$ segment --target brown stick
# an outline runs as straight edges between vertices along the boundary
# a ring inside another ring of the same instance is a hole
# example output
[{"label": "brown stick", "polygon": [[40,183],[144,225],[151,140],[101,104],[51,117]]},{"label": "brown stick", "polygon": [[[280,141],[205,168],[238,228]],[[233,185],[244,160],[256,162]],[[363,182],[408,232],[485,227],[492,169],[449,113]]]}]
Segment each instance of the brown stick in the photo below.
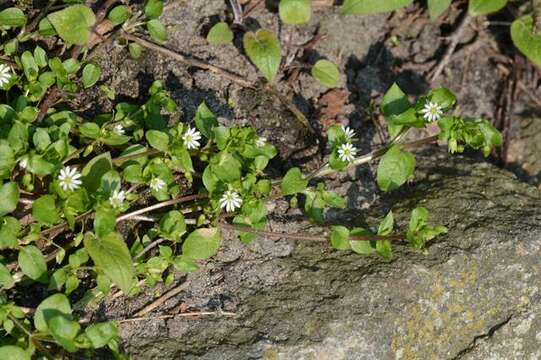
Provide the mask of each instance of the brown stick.
[{"label": "brown stick", "polygon": [[454,32],[452,36],[451,41],[444,54],[440,61],[434,70],[430,79],[432,81],[436,80],[439,76],[445,67],[449,62],[458,44],[463,37],[464,32],[469,25],[472,19],[472,17],[465,13],[458,26]]},{"label": "brown stick", "polygon": [[138,311],[133,315],[134,318],[141,317],[152,311],[163,304],[168,300],[181,292],[185,289],[187,285],[186,283],[182,283],[164,294],[154,301],[149,304]]},{"label": "brown stick", "polygon": [[247,88],[257,88],[257,85],[237,75],[217,66],[215,66],[200,60],[186,56],[177,52],[155,43],[126,32],[122,32],[121,36],[140,45],[170,57],[189,66],[191,66],[207,70],[218,75]]}]

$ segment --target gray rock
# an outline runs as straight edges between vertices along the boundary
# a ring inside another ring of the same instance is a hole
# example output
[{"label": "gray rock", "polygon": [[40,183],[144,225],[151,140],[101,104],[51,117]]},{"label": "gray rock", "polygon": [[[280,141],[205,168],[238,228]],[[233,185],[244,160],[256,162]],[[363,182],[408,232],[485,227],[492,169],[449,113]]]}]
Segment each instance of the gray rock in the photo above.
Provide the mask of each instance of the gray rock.
[{"label": "gray rock", "polygon": [[[541,291],[541,224],[540,195],[538,190],[515,179],[509,172],[466,158],[441,154],[430,157],[421,156],[415,185],[382,197],[370,210],[350,209],[332,217],[353,224],[372,223],[392,207],[399,224],[405,228],[410,210],[417,206],[426,206],[431,212],[431,222],[447,225],[449,232],[429,245],[429,255],[416,254],[406,246],[395,246],[395,259],[387,263],[378,257],[365,257],[347,252],[334,251],[325,243],[261,239],[246,247],[227,234],[219,256],[202,266],[201,270],[181,279],[182,291],[149,316],[147,321],[121,323],[121,331],[126,349],[137,359],[495,359],[538,359],[541,355]],[[127,317],[153,299],[145,296],[130,300],[118,299],[107,302],[106,315],[116,318]],[[274,219],[271,226],[275,231],[318,233],[319,229],[297,219],[298,215],[283,215]],[[237,316],[175,317],[168,319],[151,319],[159,315],[178,313],[179,309],[235,312]],[[360,186],[358,179],[352,186]]]}]

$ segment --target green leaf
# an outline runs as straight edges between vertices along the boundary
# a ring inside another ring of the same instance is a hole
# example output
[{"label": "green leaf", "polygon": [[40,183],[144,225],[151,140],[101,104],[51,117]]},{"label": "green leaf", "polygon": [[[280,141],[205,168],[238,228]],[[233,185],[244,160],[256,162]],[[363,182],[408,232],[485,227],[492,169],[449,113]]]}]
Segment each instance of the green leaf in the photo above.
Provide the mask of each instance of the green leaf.
[{"label": "green leaf", "polygon": [[80,133],[84,136],[92,139],[96,139],[99,138],[100,134],[100,127],[95,123],[91,122],[87,122],[82,124],[79,128]]},{"label": "green leaf", "polygon": [[388,117],[392,115],[397,115],[402,113],[409,109],[411,105],[406,95],[395,82],[393,84],[385,94],[382,100],[381,105],[381,109],[385,117]]},{"label": "green leaf", "polygon": [[35,245],[29,245],[24,247],[19,250],[18,258],[18,262],[21,269],[24,274],[33,280],[46,283],[47,279],[47,267],[45,259],[42,253]]},{"label": "green leaf", "polygon": [[431,101],[436,103],[443,108],[443,111],[447,111],[455,105],[457,100],[455,95],[448,89],[444,87],[440,87],[432,90],[426,95]]},{"label": "green leaf", "polygon": [[15,157],[13,151],[7,142],[8,141],[0,141],[0,179],[10,178],[11,171],[15,164]]},{"label": "green leaf", "polygon": [[296,167],[289,170],[284,177],[281,184],[281,188],[283,195],[293,195],[305,191],[308,184],[308,179],[304,178],[299,168]]},{"label": "green leaf", "polygon": [[193,260],[185,256],[178,256],[173,260],[173,264],[176,269],[183,272],[187,273],[191,273],[198,270],[200,268],[194,262]]},{"label": "green leaf", "polygon": [[108,18],[111,22],[113,26],[116,26],[122,24],[130,18],[131,14],[130,8],[128,6],[124,5],[118,5],[111,10],[108,15]]},{"label": "green leaf", "polygon": [[82,77],[83,83],[85,88],[88,88],[92,86],[98,82],[101,76],[102,72],[100,67],[96,65],[92,64],[87,64],[83,69]]},{"label": "green leaf", "polygon": [[231,182],[240,179],[241,175],[241,169],[242,165],[231,153],[227,152],[222,152],[215,156],[211,160],[212,170],[215,175],[221,180],[227,182]]},{"label": "green leaf", "polygon": [[448,8],[451,3],[452,0],[428,0],[428,7],[431,20],[434,21]]},{"label": "green leaf", "polygon": [[[376,251],[376,241],[358,241],[350,240],[350,245],[352,250],[358,254],[369,255]],[[350,235],[351,237],[356,236],[372,236],[373,234],[369,231],[363,228],[355,228],[351,230]]]},{"label": "green leaf", "polygon": [[62,10],[50,14],[46,17],[50,22],[60,37],[69,44],[83,45],[87,44],[90,39],[91,29],[94,25],[96,20],[94,14],[91,9],[84,5],[77,4],[68,7]]},{"label": "green leaf", "polygon": [[163,11],[164,4],[163,0],[147,0],[144,7],[144,12],[146,17],[150,19],[154,19],[160,17]]},{"label": "green leaf", "polygon": [[43,195],[33,202],[32,207],[32,217],[41,223],[48,225],[52,225],[58,223],[61,219],[58,211],[56,206],[55,197],[52,195]]},{"label": "green leaf", "polygon": [[13,182],[9,182],[4,184],[0,187],[0,199],[3,199],[0,202],[0,218],[10,213],[16,209],[19,199],[20,194],[19,193],[19,189],[17,183]]},{"label": "green leaf", "polygon": [[408,152],[402,151],[398,145],[393,145],[385,154],[382,158],[378,166],[377,173],[377,182],[380,189],[387,192],[397,188],[406,182],[413,174],[415,168],[416,162],[414,155]]},{"label": "green leaf", "polygon": [[128,46],[129,53],[132,58],[134,59],[138,59],[142,55],[143,47],[136,43],[130,43]]},{"label": "green leaf", "polygon": [[75,342],[75,338],[79,332],[80,326],[78,322],[74,321],[67,317],[63,315],[57,315],[48,321],[48,326],[51,333],[56,341],[65,349],[70,352],[74,352],[77,351],[77,346]]},{"label": "green leaf", "polygon": [[534,21],[532,16],[526,15],[514,21],[511,26],[511,35],[513,42],[518,49],[536,65],[541,66],[541,33],[534,33]]},{"label": "green leaf", "polygon": [[34,316],[34,325],[38,331],[46,333],[48,330],[47,322],[55,316],[62,315],[72,315],[72,310],[69,299],[63,294],[58,293],[48,297],[40,303],[36,309]]},{"label": "green leaf", "polygon": [[342,226],[331,226],[331,234],[330,236],[331,244],[335,249],[342,250],[346,250],[350,249],[350,245],[349,238],[350,232],[346,227]]},{"label": "green leaf", "polygon": [[92,324],[85,329],[85,333],[89,340],[91,341],[93,348],[97,349],[102,347],[108,344],[113,340],[115,340],[118,336],[118,330],[116,324],[113,322],[107,322],[103,323]]},{"label": "green leaf", "polygon": [[169,135],[166,133],[162,131],[154,130],[148,130],[145,135],[148,142],[152,147],[158,150],[163,152],[167,152],[169,149]]},{"label": "green leaf", "polygon": [[312,76],[322,84],[327,87],[331,88],[335,87],[340,79],[340,73],[336,65],[330,61],[326,60],[318,60],[312,69]]},{"label": "green leaf", "polygon": [[223,22],[219,22],[212,27],[209,32],[207,36],[207,40],[210,44],[217,45],[228,44],[232,42],[234,37],[233,33],[230,29],[227,23]]},{"label": "green leaf", "polygon": [[312,12],[312,0],[281,0],[279,4],[279,13],[280,17],[284,23],[289,24],[304,24],[310,21],[311,16]]},{"label": "green leaf", "polygon": [[280,44],[274,33],[272,31],[265,29],[259,29],[256,33],[248,32],[244,35],[243,42],[245,51],[250,59],[263,74],[268,82],[273,82],[279,70],[281,59],[281,49]]},{"label": "green leaf", "polygon": [[376,250],[380,256],[381,255],[384,259],[388,260],[391,260],[393,255],[392,251],[391,242],[388,240],[378,240],[376,243]]},{"label": "green leaf", "polygon": [[392,211],[389,211],[389,212],[382,221],[379,226],[377,234],[381,236],[387,236],[391,234],[393,230],[394,226],[394,219]]},{"label": "green leaf", "polygon": [[148,21],[146,25],[151,38],[158,42],[163,43],[167,41],[168,37],[167,31],[165,27],[160,21],[156,19],[151,19],[153,20]]},{"label": "green leaf", "polygon": [[422,207],[418,207],[413,210],[411,216],[409,224],[409,230],[412,231],[416,231],[425,226],[428,218],[428,211],[426,208]]},{"label": "green leaf", "polygon": [[175,241],[179,241],[182,235],[186,233],[186,225],[185,220],[183,215],[180,211],[174,210],[170,210],[166,215],[161,218],[159,225],[159,232],[161,236],[169,240]]},{"label": "green leaf", "polygon": [[48,59],[47,54],[45,50],[39,46],[36,46],[34,50],[34,57],[35,61],[40,68],[46,67],[48,64]]},{"label": "green leaf", "polygon": [[13,217],[4,217],[0,223],[0,249],[9,248],[13,248],[17,247],[18,243],[18,238],[21,227],[19,220]]},{"label": "green leaf", "polygon": [[202,102],[199,106],[196,113],[194,120],[197,128],[206,138],[211,139],[213,136],[213,128],[219,125],[216,117],[214,113],[209,109],[205,102]]},{"label": "green leaf", "polygon": [[110,210],[101,208],[96,211],[96,213],[93,225],[97,237],[102,238],[115,231],[116,227],[116,219],[115,214]]},{"label": "green leaf", "polygon": [[25,75],[28,80],[33,80],[37,79],[39,71],[39,68],[35,61],[34,57],[30,51],[25,51],[21,56],[21,63],[22,63]]},{"label": "green leaf", "polygon": [[120,234],[113,232],[100,239],[94,237],[91,233],[87,233],[84,238],[84,246],[90,256],[94,262],[105,274],[109,278],[127,295],[130,290],[135,284],[135,271],[129,251],[125,243]]},{"label": "green leaf", "polygon": [[495,12],[503,8],[507,4],[507,0],[470,0],[469,2],[468,11],[469,15],[474,16],[484,15],[490,13]]},{"label": "green leaf", "polygon": [[15,282],[9,270],[4,264],[0,263],[0,289],[8,289],[12,288],[15,284]]},{"label": "green leaf", "polygon": [[200,228],[191,233],[184,242],[182,247],[183,255],[191,259],[197,260],[201,260],[209,258],[215,255],[219,250],[221,239],[219,231],[217,228]]},{"label": "green leaf", "polygon": [[375,13],[392,11],[410,5],[414,0],[345,0],[343,4],[340,9],[340,13],[343,15],[360,14],[371,14]]},{"label": "green leaf", "polygon": [[4,10],[0,12],[0,26],[20,27],[26,24],[27,19],[22,10],[12,7]]},{"label": "green leaf", "polygon": [[43,159],[42,155],[32,154],[29,161],[28,170],[32,173],[38,176],[43,176],[47,175],[52,174],[55,169],[53,164]]},{"label": "green leaf", "polygon": [[83,177],[82,178],[83,186],[85,187],[89,194],[96,192],[100,186],[102,176],[113,168],[112,163],[111,156],[109,152],[98,155],[90,160],[81,171]]},{"label": "green leaf", "polygon": [[19,360],[31,360],[31,358],[30,354],[23,349],[17,346],[11,345],[7,345],[5,346],[1,346],[0,349],[0,359]]}]

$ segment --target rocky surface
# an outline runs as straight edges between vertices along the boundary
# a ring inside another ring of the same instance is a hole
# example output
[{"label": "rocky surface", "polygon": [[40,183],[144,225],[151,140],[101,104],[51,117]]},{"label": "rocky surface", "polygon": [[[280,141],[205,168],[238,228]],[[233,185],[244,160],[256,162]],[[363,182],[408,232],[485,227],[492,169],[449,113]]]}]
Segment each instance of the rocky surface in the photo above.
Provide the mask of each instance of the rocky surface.
[{"label": "rocky surface", "polygon": [[[392,208],[400,225],[405,226],[409,211],[416,206],[426,206],[431,212],[431,221],[446,225],[450,232],[430,244],[428,256],[416,254],[406,247],[396,246],[394,261],[387,263],[377,257],[365,257],[347,252],[332,251],[327,244],[260,239],[246,248],[228,234],[218,256],[202,266],[201,270],[179,280],[182,291],[143,321],[121,323],[121,331],[126,349],[137,359],[484,359],[538,359],[541,346],[541,266],[541,220],[540,195],[537,189],[518,181],[509,172],[463,157],[450,158],[446,153],[421,157],[415,185],[383,197],[368,211],[352,208],[333,215],[333,219],[352,224],[374,223],[376,219]],[[147,295],[132,300],[118,299],[109,301],[102,313],[109,318],[126,318],[153,299]],[[271,225],[274,231],[315,232],[319,230],[289,214],[275,217]],[[179,311],[225,311],[237,313],[233,318],[227,316],[152,318],[164,314],[175,314]],[[359,179],[352,186],[362,186]]]}]

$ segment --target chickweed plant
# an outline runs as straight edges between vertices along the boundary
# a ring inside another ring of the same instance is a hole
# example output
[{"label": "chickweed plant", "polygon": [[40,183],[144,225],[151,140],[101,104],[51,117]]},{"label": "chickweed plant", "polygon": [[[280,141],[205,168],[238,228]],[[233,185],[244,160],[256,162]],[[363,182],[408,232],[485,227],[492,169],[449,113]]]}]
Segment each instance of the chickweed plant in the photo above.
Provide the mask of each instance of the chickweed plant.
[{"label": "chickweed plant", "polygon": [[[436,88],[412,103],[395,83],[383,97],[381,107],[392,141],[368,154],[360,154],[352,128],[335,125],[328,130],[328,163],[308,175],[293,167],[280,178],[269,179],[266,170],[270,160],[277,156],[277,149],[253,128],[221,125],[212,110],[203,102],[194,117],[170,126],[170,117],[178,108],[160,81],[153,82],[144,105],[116,101],[115,92],[100,82],[101,68],[91,60],[99,44],[111,39],[137,59],[145,47],[173,54],[161,44],[167,41],[167,31],[159,18],[167,4],[159,0],[148,0],[142,5],[129,5],[119,1],[102,1],[93,10],[81,1],[51,1],[41,11],[30,11],[25,3],[1,10],[0,105],[0,359],[61,358],[78,351],[89,356],[93,350],[107,346],[117,359],[127,356],[120,352],[117,322],[88,323],[79,318],[86,305],[98,303],[113,292],[133,296],[146,287],[162,282],[171,285],[177,273],[191,273],[219,251],[224,229],[237,234],[240,241],[248,245],[259,237],[327,240],[332,248],[391,259],[393,240],[407,241],[415,251],[426,252],[426,242],[447,231],[442,225],[429,225],[427,208],[414,208],[407,230],[397,231],[391,211],[376,228],[348,228],[336,223],[318,236],[266,232],[268,202],[283,198],[293,206],[301,206],[308,219],[324,225],[326,209],[346,207],[345,199],[325,187],[325,176],[378,159],[377,183],[382,191],[393,191],[413,177],[416,161],[410,149],[439,139],[447,143],[451,152],[461,152],[467,147],[481,150],[486,155],[502,142],[501,136],[485,119],[462,117],[456,110],[456,97],[446,88]],[[266,79],[255,85],[264,91],[280,76],[281,48],[276,36],[268,29],[244,33],[245,52]],[[100,92],[114,103],[114,111],[86,119],[69,101],[92,86],[100,86]],[[310,2],[282,0],[279,13],[285,22],[301,23],[309,19]],[[335,87],[340,75],[337,66],[326,60],[319,60],[310,72],[325,87]],[[234,36],[227,23],[219,23],[209,34],[209,43],[229,43]],[[407,133],[436,123],[440,134],[409,143],[402,142]],[[194,61],[194,65],[242,83],[227,71]],[[117,226],[124,222],[140,225],[121,232]]]}]

